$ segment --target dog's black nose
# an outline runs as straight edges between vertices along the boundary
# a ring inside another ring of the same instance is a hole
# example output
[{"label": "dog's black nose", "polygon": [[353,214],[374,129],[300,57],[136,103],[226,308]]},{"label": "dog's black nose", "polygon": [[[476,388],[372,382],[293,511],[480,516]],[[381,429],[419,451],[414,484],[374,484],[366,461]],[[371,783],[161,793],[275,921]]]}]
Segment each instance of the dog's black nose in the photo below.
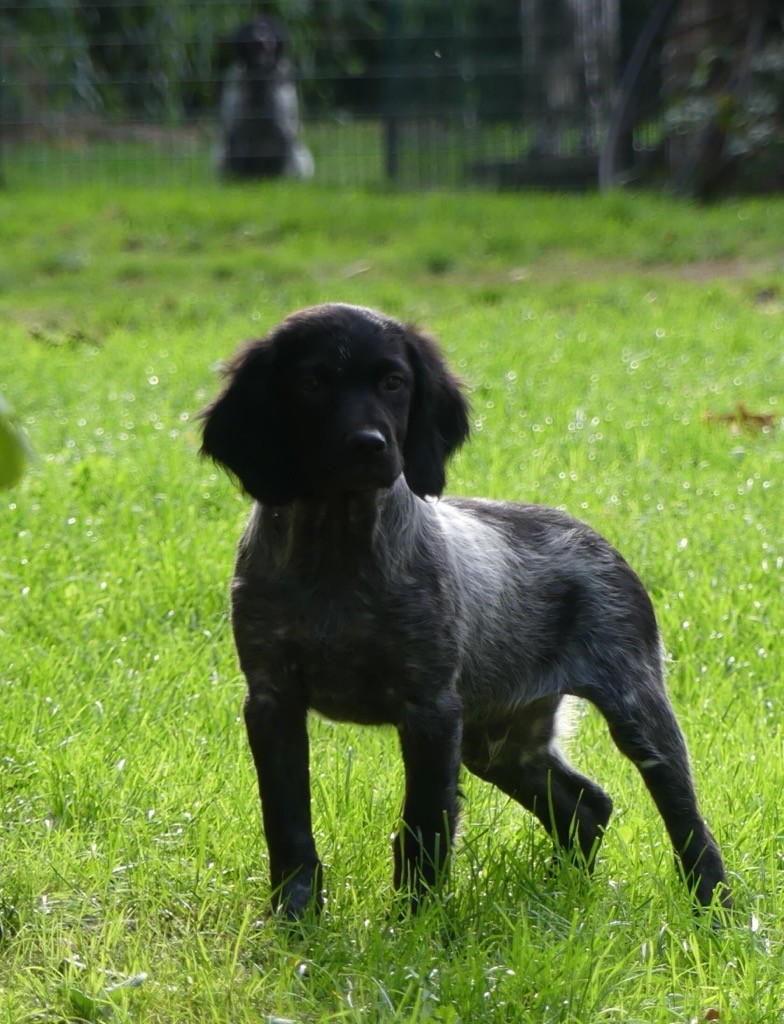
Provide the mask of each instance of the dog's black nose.
[{"label": "dog's black nose", "polygon": [[349,447],[353,453],[360,455],[369,455],[380,454],[386,450],[387,444],[383,435],[379,430],[371,428],[366,428],[355,432],[349,437],[348,441]]}]

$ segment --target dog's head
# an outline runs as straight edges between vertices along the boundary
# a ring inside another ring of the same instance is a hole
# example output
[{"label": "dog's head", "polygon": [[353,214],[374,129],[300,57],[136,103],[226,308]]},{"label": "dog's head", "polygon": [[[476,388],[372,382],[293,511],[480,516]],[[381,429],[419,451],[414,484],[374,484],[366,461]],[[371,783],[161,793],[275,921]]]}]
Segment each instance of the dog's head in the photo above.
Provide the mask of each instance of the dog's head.
[{"label": "dog's head", "polygon": [[440,494],[445,486],[445,461],[468,436],[468,406],[459,381],[447,366],[436,342],[424,333],[372,310],[339,304],[312,307],[291,315],[265,338],[247,343],[225,367],[225,390],[200,414],[204,422],[202,452],[227,468],[253,498],[265,504],[283,505],[299,499],[317,499],[338,493],[390,487],[402,471],[411,490],[420,496]]},{"label": "dog's head", "polygon": [[230,46],[233,52],[232,56],[244,68],[249,71],[265,70],[270,71],[277,67],[283,54],[287,40],[285,31],[281,25],[272,19],[261,16],[235,30],[230,40]]}]

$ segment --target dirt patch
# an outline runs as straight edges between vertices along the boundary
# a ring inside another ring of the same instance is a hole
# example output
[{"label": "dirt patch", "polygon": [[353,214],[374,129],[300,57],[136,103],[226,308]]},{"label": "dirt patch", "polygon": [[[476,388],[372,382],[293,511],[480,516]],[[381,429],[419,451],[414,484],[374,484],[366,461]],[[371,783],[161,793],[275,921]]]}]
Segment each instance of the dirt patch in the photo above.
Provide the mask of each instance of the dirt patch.
[{"label": "dirt patch", "polygon": [[[767,277],[784,271],[784,261],[764,260],[707,260],[684,264],[654,263],[648,264],[631,261],[594,261],[559,257],[557,261],[537,261],[528,266],[517,266],[505,272],[503,276],[506,282],[511,283],[540,280],[553,281],[574,279],[588,281],[595,281],[605,278],[620,278],[632,275],[639,278],[648,275],[667,279],[698,283],[709,283],[715,281],[736,281],[741,282]],[[764,288],[758,294],[757,305],[780,308],[782,297],[774,288]]]},{"label": "dirt patch", "polygon": [[681,266],[667,265],[655,268],[657,273],[697,282],[709,282],[715,280],[745,280],[752,277],[768,274],[781,269],[780,265],[771,260],[754,262],[739,260],[706,260]]}]

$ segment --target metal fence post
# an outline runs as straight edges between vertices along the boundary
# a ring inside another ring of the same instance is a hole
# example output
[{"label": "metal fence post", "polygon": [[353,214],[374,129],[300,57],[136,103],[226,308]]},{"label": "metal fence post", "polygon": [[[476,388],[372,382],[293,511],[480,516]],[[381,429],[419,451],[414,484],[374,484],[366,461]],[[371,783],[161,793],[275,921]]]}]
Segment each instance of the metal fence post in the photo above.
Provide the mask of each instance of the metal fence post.
[{"label": "metal fence post", "polygon": [[395,181],[399,171],[399,101],[400,91],[398,87],[400,72],[400,56],[402,36],[402,0],[386,0],[385,9],[386,32],[384,69],[385,77],[382,90],[384,119],[385,165],[387,180]]}]

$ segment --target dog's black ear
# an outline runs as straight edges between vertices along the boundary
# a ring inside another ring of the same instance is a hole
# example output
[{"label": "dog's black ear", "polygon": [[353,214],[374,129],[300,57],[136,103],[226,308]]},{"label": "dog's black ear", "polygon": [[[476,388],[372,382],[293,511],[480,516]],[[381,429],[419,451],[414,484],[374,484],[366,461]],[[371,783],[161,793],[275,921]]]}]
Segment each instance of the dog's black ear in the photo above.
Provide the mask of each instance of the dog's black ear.
[{"label": "dog's black ear", "polygon": [[201,454],[219,463],[238,479],[244,491],[262,504],[283,505],[295,500],[299,492],[296,468],[276,394],[275,347],[272,337],[247,343],[225,367],[226,386],[213,402],[198,414],[203,423]]},{"label": "dog's black ear", "polygon": [[404,473],[410,489],[419,496],[439,496],[444,489],[446,477],[445,466],[450,454],[465,441],[469,432],[469,407],[460,381],[449,368],[435,339],[415,328],[408,327],[406,338],[408,357],[414,372],[414,390],[406,437],[403,447]]}]

